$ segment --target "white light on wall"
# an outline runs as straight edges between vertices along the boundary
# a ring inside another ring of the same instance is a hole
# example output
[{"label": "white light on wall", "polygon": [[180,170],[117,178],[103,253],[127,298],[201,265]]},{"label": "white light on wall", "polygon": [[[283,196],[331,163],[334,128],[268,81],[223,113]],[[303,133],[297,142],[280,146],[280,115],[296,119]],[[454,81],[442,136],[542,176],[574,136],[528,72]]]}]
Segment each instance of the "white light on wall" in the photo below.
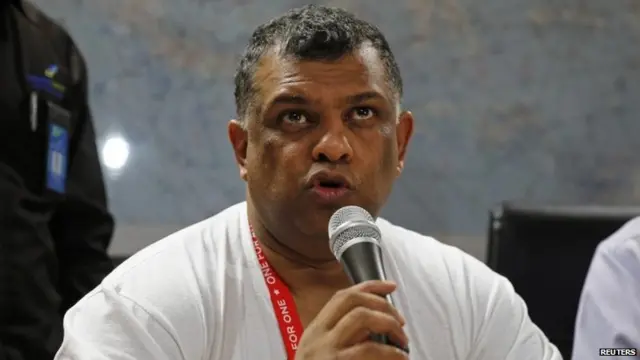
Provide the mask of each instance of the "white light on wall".
[{"label": "white light on wall", "polygon": [[120,170],[126,165],[129,155],[129,143],[125,139],[120,136],[109,136],[105,142],[102,149],[102,159],[103,163],[108,169],[113,170]]}]

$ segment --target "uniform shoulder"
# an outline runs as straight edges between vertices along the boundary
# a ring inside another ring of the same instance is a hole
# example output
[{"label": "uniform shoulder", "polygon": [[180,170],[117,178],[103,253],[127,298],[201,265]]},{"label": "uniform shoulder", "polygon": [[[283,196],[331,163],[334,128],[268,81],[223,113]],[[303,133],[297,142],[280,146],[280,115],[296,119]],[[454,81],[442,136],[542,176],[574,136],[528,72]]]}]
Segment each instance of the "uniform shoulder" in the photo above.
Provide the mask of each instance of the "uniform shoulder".
[{"label": "uniform shoulder", "polygon": [[22,0],[22,8],[26,17],[39,29],[41,35],[50,42],[60,58],[67,59],[63,63],[68,69],[71,79],[74,84],[80,83],[86,79],[87,73],[86,62],[82,53],[76,44],[73,38],[65,27],[48,15],[36,5],[28,1]]},{"label": "uniform shoulder", "polygon": [[69,37],[69,33],[64,27],[49,16],[42,10],[36,5],[29,1],[22,0],[21,3],[23,11],[27,18],[40,28],[46,33],[50,34],[53,36],[60,36]]}]

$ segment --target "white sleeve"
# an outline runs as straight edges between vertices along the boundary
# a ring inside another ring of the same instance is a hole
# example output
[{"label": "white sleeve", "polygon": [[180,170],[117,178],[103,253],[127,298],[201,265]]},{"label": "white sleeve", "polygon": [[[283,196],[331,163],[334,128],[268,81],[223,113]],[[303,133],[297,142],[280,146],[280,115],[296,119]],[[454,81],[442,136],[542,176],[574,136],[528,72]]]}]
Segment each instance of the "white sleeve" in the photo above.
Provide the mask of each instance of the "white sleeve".
[{"label": "white sleeve", "polygon": [[475,258],[467,262],[467,273],[470,289],[469,297],[471,301],[473,324],[471,344],[471,353],[468,359],[481,360],[562,360],[562,356],[558,350],[529,318],[527,308],[524,302],[507,279],[494,272]]},{"label": "white sleeve", "polygon": [[151,314],[151,312],[124,295],[103,288],[99,286],[81,300],[67,312],[64,318],[64,339],[61,347],[56,355],[55,360],[124,360],[143,359],[166,360],[185,360],[175,339],[169,331],[169,326]]},{"label": "white sleeve", "polygon": [[[602,243],[598,248],[593,259],[583,288],[577,317],[572,358],[578,360],[601,359],[600,348],[636,349],[640,348],[640,306],[638,300],[640,296],[640,281],[638,277],[640,273],[640,240],[631,238],[619,244],[613,243]],[[622,359],[626,357],[621,356],[608,356],[609,359]]]}]

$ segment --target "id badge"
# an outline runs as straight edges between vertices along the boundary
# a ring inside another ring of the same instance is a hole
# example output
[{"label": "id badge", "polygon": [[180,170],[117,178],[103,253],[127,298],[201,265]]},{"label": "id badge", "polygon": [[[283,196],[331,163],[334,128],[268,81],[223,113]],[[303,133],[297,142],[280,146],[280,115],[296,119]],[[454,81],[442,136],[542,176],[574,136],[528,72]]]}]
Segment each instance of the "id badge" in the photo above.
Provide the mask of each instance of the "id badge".
[{"label": "id badge", "polygon": [[65,194],[68,165],[69,135],[70,114],[68,111],[54,103],[47,101],[47,134],[48,139],[47,144],[46,178],[45,185],[47,189],[56,193],[61,194]]}]

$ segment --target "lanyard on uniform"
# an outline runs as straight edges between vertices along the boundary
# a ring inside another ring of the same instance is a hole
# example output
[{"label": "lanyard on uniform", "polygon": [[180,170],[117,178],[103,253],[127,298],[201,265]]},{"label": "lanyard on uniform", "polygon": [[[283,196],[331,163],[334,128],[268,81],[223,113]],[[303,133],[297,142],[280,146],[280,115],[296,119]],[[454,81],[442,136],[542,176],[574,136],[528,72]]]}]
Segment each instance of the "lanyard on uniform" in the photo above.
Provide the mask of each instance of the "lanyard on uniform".
[{"label": "lanyard on uniform", "polygon": [[294,359],[303,330],[302,324],[291,292],[287,286],[273,269],[264,255],[262,249],[254,232],[252,227],[250,226],[252,241],[264,280],[269,292],[270,297],[283,341],[289,360]]}]

